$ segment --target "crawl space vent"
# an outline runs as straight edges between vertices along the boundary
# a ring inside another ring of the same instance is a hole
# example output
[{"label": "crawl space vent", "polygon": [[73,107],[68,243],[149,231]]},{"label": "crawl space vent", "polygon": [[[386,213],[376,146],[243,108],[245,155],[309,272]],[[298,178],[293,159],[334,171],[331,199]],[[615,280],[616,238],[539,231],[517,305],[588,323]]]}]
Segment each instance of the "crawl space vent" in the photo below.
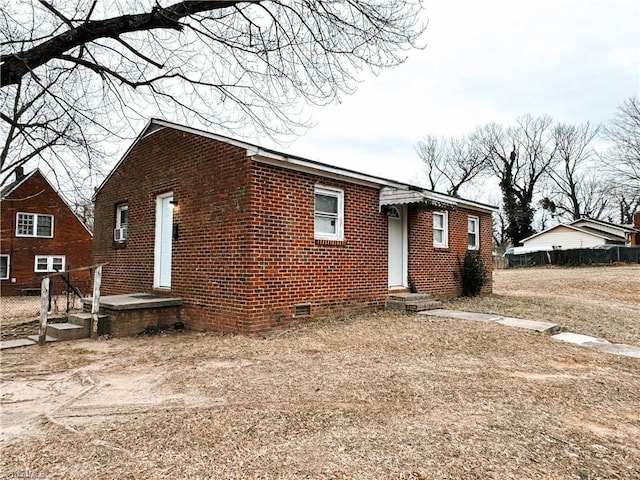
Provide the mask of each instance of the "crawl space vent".
[{"label": "crawl space vent", "polygon": [[311,305],[309,304],[305,304],[301,305],[295,305],[294,310],[294,316],[298,317],[299,316],[309,316],[311,313]]}]

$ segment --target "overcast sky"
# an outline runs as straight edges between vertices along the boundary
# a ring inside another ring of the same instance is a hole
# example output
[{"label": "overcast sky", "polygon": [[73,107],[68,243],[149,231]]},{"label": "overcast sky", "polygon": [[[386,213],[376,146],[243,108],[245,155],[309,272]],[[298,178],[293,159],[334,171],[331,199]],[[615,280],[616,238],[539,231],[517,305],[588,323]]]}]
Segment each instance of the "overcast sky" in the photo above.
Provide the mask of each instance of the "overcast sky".
[{"label": "overcast sky", "polygon": [[343,99],[343,103],[311,110],[316,125],[301,137],[286,145],[276,145],[264,139],[251,139],[260,144],[305,157],[393,179],[417,183],[424,171],[414,149],[414,143],[426,134],[451,136],[467,134],[478,125],[492,122],[511,124],[520,114],[550,115],[554,120],[573,123],[607,121],[624,99],[638,94],[640,86],[640,2],[636,0],[425,0],[427,27],[424,50],[411,53],[406,63],[394,69],[382,72],[378,77],[365,76],[356,94]]}]

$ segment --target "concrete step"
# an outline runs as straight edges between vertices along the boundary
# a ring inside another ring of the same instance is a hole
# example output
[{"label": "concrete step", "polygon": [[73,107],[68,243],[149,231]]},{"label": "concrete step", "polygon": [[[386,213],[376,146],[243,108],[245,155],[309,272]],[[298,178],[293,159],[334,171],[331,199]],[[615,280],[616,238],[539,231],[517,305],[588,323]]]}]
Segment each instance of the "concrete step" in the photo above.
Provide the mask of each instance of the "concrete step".
[{"label": "concrete step", "polygon": [[424,294],[405,292],[400,292],[398,293],[390,293],[387,298],[391,301],[401,301],[405,302],[410,301],[414,301],[431,300],[432,296],[429,294]]},{"label": "concrete step", "polygon": [[442,308],[442,302],[434,300],[421,300],[417,301],[411,301],[405,303],[405,312],[418,312],[438,309]]},{"label": "concrete step", "polygon": [[[27,337],[27,339],[31,340],[37,344],[39,341],[39,337],[36,333],[36,335],[32,335]],[[59,340],[58,338],[50,336],[48,333],[46,336],[46,342],[55,342]]]},{"label": "concrete step", "polygon": [[429,298],[414,300],[409,300],[405,301],[401,300],[395,300],[389,299],[386,303],[386,309],[391,310],[413,313],[423,311],[438,309],[442,307],[442,303],[433,299]]},{"label": "concrete step", "polygon": [[81,312],[79,313],[69,314],[68,318],[68,322],[81,326],[90,330],[92,318],[92,314],[88,312]]},{"label": "concrete step", "polygon": [[90,329],[73,323],[66,322],[47,325],[47,335],[60,340],[73,340],[83,338],[88,338],[90,335]]}]

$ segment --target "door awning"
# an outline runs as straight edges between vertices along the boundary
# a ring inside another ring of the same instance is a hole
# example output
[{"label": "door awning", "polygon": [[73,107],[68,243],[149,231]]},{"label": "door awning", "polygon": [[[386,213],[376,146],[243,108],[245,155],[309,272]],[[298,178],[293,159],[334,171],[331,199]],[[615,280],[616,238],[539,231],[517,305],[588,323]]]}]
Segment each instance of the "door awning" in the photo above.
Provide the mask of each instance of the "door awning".
[{"label": "door awning", "polygon": [[434,192],[424,190],[410,189],[403,189],[392,187],[384,187],[380,190],[379,203],[380,210],[384,206],[414,204],[421,204],[435,209],[452,210],[456,210],[458,206],[457,202],[453,198]]}]

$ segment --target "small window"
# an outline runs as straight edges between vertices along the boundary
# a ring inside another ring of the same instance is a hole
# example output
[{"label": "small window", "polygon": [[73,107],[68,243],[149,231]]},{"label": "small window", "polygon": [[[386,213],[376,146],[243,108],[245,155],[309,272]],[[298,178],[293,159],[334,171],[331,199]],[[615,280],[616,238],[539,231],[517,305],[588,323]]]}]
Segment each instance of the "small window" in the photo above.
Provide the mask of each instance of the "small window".
[{"label": "small window", "polygon": [[28,237],[53,238],[53,216],[44,214],[21,213],[17,213],[16,228],[16,236],[21,237]]},{"label": "small window", "polygon": [[50,273],[57,272],[65,270],[65,256],[35,256],[35,273]]},{"label": "small window", "polygon": [[116,207],[116,218],[114,234],[114,241],[119,242],[125,242],[127,234],[128,214],[128,204],[121,204]]},{"label": "small window", "polygon": [[9,278],[10,264],[10,259],[9,255],[0,255],[0,280],[5,280]]},{"label": "small window", "polygon": [[448,248],[448,212],[433,212],[433,243],[434,247],[441,248]]},{"label": "small window", "polygon": [[468,249],[476,250],[479,249],[479,218],[474,216],[468,216]]},{"label": "small window", "polygon": [[314,210],[315,224],[315,239],[334,240],[343,240],[344,209],[343,205],[344,192],[341,190],[317,187],[315,190],[315,206]]}]

